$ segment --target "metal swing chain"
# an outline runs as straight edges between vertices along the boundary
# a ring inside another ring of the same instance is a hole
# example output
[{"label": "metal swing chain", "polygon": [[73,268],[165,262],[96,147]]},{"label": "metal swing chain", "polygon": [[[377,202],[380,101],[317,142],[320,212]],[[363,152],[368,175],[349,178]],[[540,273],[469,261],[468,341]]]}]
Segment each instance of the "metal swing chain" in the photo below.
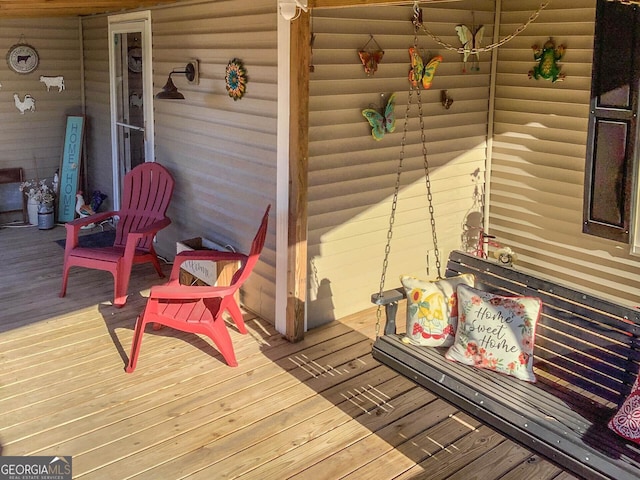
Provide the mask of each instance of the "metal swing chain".
[{"label": "metal swing chain", "polygon": [[[456,52],[460,54],[468,53],[473,54],[487,52],[499,47],[510,41],[524,31],[530,24],[536,20],[542,11],[544,9],[552,2],[550,0],[540,4],[539,8],[531,14],[527,21],[518,27],[510,34],[495,43],[482,47],[467,49],[464,47],[457,47],[445,42],[439,37],[429,30],[424,24],[420,23],[419,25],[426,35],[430,37],[444,48],[448,50]],[[608,0],[611,1],[620,1],[624,3],[626,1],[634,1],[640,4],[640,0]],[[414,5],[414,9],[419,8],[419,3],[416,1]]]},{"label": "metal swing chain", "polygon": [[[389,257],[391,249],[391,241],[393,234],[393,228],[397,207],[398,196],[400,188],[400,181],[405,154],[405,150],[408,127],[409,115],[412,102],[414,86],[410,86],[405,114],[402,139],[395,185],[388,231],[378,295],[379,299],[383,298],[384,288]],[[420,87],[416,86],[417,94],[423,158],[428,204],[432,231],[438,278],[441,278],[441,263],[437,240],[434,211],[432,199],[431,185],[429,173],[422,103],[420,91]],[[382,305],[378,304],[376,315],[375,336],[379,338],[382,310]],[[416,9],[414,20],[414,47],[418,49],[418,13]]]},{"label": "metal swing chain", "polygon": [[424,124],[423,109],[420,90],[418,88],[417,92],[419,116],[421,135],[423,160],[425,175],[425,181],[430,219],[435,258],[436,264],[437,278],[442,279],[441,270],[441,265],[440,254],[438,246],[436,228],[435,217],[433,203],[433,197],[431,189],[430,170],[427,153],[425,129]]},{"label": "metal swing chain", "polygon": [[[412,97],[413,88],[409,89],[408,100],[405,113],[405,118],[397,171],[394,192],[392,201],[391,214],[389,220],[389,225],[387,233],[387,240],[385,248],[378,294],[378,298],[383,298],[384,289],[389,257],[391,249],[391,241],[393,234],[393,228],[397,208],[397,204],[400,187],[400,182],[405,153],[405,148],[408,129],[408,121]],[[376,320],[375,333],[377,339],[379,336],[382,311],[382,305],[379,303],[376,312]]]}]

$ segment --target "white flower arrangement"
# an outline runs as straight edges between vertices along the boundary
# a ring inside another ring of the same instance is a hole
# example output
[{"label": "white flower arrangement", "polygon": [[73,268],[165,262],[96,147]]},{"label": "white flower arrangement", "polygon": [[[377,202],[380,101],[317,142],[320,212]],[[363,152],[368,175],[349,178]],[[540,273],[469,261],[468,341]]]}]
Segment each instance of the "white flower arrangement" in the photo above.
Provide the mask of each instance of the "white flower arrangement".
[{"label": "white flower arrangement", "polygon": [[20,183],[19,190],[25,194],[29,200],[34,200],[38,203],[45,204],[53,203],[55,196],[55,192],[52,187],[48,185],[46,180],[37,180],[33,179]]}]

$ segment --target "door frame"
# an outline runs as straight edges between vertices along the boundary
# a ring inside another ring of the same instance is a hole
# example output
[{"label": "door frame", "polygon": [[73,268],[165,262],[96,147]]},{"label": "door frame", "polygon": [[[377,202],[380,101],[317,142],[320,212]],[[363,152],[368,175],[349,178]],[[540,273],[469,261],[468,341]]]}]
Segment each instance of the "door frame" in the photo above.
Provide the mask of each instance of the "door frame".
[{"label": "door frame", "polygon": [[141,46],[143,53],[143,67],[142,71],[143,91],[143,107],[145,123],[145,162],[155,161],[155,145],[153,107],[152,43],[151,11],[142,11],[108,16],[109,60],[110,99],[111,137],[113,188],[113,205],[115,210],[120,209],[120,174],[118,152],[117,127],[117,103],[115,75],[116,57],[116,49],[114,48],[113,35],[139,32],[141,36]]}]

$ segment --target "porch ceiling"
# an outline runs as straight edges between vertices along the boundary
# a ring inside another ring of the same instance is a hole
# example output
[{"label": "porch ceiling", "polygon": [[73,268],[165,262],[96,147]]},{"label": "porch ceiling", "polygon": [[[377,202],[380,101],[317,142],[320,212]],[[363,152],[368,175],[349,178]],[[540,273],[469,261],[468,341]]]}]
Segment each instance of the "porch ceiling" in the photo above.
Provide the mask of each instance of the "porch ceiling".
[{"label": "porch ceiling", "polygon": [[[308,4],[310,8],[337,7],[347,7],[369,5],[410,5],[414,3],[414,0],[308,0]],[[456,2],[461,0],[419,0],[420,4],[450,2]]]},{"label": "porch ceiling", "polygon": [[[0,0],[0,18],[54,17],[65,16],[79,16],[96,14],[148,7],[164,4],[179,3],[186,0]],[[411,4],[413,0],[309,0],[309,7],[313,8],[324,7],[341,7],[380,4]],[[429,3],[458,1],[460,0],[422,0],[422,3]]]},{"label": "porch ceiling", "polygon": [[118,11],[171,3],[179,3],[179,0],[0,0],[0,18],[50,17],[67,16],[79,16]]}]

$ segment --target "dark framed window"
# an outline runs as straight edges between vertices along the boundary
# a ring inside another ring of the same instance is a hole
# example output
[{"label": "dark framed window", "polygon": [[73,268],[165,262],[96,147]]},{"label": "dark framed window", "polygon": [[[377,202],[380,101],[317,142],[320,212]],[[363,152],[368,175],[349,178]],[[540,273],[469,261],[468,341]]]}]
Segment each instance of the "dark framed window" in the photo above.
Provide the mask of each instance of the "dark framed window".
[{"label": "dark framed window", "polygon": [[597,236],[628,243],[632,222],[632,208],[635,200],[634,189],[634,172],[637,167],[638,149],[638,100],[640,73],[640,9],[637,5],[625,4],[616,1],[598,0],[596,18],[591,97],[585,177],[585,188],[583,232]]}]

